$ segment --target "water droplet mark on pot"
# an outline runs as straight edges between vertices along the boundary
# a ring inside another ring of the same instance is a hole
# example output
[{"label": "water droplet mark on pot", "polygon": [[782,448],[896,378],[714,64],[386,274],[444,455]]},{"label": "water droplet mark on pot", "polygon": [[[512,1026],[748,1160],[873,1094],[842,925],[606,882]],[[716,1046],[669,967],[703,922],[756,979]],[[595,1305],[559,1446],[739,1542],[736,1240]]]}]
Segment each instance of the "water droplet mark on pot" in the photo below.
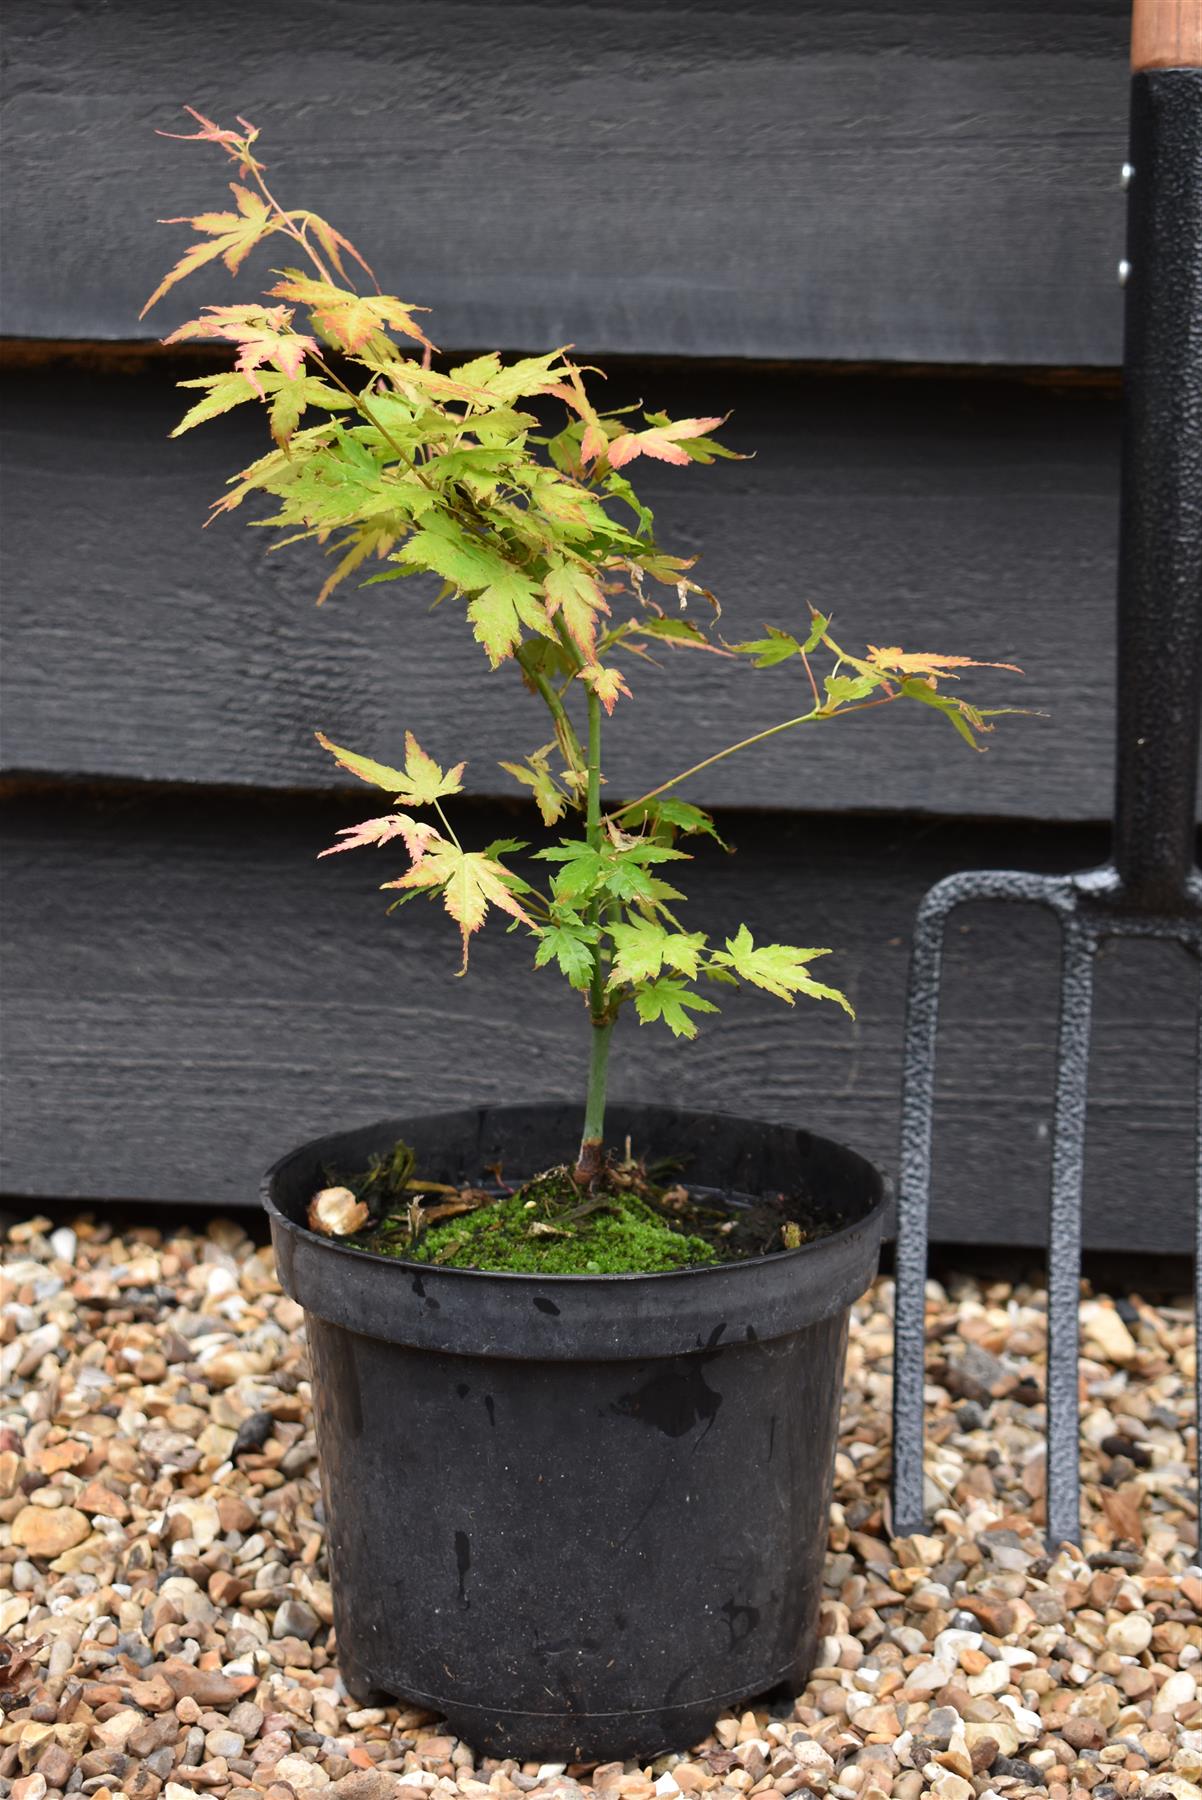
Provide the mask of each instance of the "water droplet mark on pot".
[{"label": "water droplet mark on pot", "polygon": [[652,1378],[642,1386],[618,1398],[612,1405],[612,1412],[639,1420],[656,1428],[672,1439],[681,1437],[703,1421],[707,1431],[722,1402],[722,1396],[705,1382],[702,1365],[706,1358],[685,1357],[674,1359],[672,1366]]},{"label": "water droplet mark on pot", "polygon": [[546,1314],[558,1316],[561,1310],[556,1303],[545,1297],[534,1297],[533,1303],[535,1308]]}]

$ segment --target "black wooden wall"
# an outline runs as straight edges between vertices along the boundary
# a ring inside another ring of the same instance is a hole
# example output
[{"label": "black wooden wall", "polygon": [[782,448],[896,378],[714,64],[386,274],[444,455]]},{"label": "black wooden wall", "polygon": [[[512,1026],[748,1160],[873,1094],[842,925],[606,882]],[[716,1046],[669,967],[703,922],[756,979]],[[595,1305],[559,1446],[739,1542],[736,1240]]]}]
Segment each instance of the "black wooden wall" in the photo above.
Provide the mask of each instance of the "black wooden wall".
[{"label": "black wooden wall", "polygon": [[[12,0],[6,27],[3,462],[4,1188],[13,1195],[252,1203],[258,1168],[302,1136],[393,1110],[580,1090],[583,1023],[550,976],[530,982],[515,939],[482,941],[465,983],[434,909],[383,917],[383,862],[313,860],[364,797],[335,789],[311,729],[384,753],[407,726],[435,750],[471,746],[471,821],[487,837],[517,818],[498,762],[538,737],[517,683],[485,668],[450,609],[430,617],[406,589],[348,590],[316,613],[314,563],[231,523],[200,531],[206,503],[253,445],[238,419],[169,445],[179,367],[153,345],[213,280],[139,324],[136,314],[178,241],[153,220],[215,204],[224,172],[212,154],[163,142],[182,102],[260,123],[280,187],[331,216],[371,253],[387,286],[434,307],[434,334],[448,348],[576,346],[607,361],[614,396],[734,415],[730,438],[756,460],[645,477],[667,540],[702,555],[734,636],[821,605],[849,636],[1019,661],[1023,700],[1049,716],[1010,724],[976,757],[934,719],[872,715],[717,766],[689,792],[722,810],[737,856],[702,855],[694,881],[696,922],[832,943],[859,1019],[736,998],[693,1048],[627,1027],[615,1073],[619,1091],[799,1120],[894,1162],[906,935],[923,887],[964,863],[1069,869],[1104,855],[1110,780],[1122,213],[1126,8],[1119,0],[873,0],[843,9],[796,0],[291,1],[127,1],[106,7]],[[981,908],[954,931],[941,1087],[938,1231],[950,1240],[1039,1241],[1050,1105],[1055,949],[1045,921]],[[1169,953],[1131,944],[1104,959],[1091,1142],[1089,1240],[1147,1249],[1188,1244],[1190,1036],[1180,968]],[[787,671],[752,677],[683,657],[617,714],[612,791],[631,792],[784,712],[794,687]]]}]

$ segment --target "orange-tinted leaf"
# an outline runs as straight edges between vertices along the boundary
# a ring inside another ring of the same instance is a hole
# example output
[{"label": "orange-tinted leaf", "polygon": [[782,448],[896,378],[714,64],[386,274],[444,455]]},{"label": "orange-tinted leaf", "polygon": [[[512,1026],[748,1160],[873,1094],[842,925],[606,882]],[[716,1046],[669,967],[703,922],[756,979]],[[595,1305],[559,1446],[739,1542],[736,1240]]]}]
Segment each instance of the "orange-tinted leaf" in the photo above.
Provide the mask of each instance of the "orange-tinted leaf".
[{"label": "orange-tinted leaf", "polygon": [[236,273],[250,251],[260,241],[280,229],[280,224],[263,198],[234,183],[230,183],[239,211],[211,213],[162,221],[166,223],[189,223],[199,232],[207,234],[209,241],[202,239],[189,247],[152,294],[139,315],[143,317],[170,288],[197,268],[219,256],[231,273]]},{"label": "orange-tinted leaf", "polygon": [[943,656],[924,653],[905,652],[899,647],[880,648],[869,644],[866,661],[880,671],[902,675],[926,675],[934,677],[965,667],[1003,669],[1020,673],[1024,672],[1017,665],[1001,662],[981,661],[963,656]]},{"label": "orange-tinted leaf", "polygon": [[414,312],[428,309],[411,307],[391,296],[377,295],[361,296],[296,272],[290,272],[270,291],[273,297],[297,302],[310,308],[315,325],[349,353],[354,354],[387,326],[431,349],[436,348],[413,318]]},{"label": "orange-tinted leaf", "polygon": [[254,378],[254,370],[268,362],[290,378],[303,374],[305,352],[316,353],[318,346],[312,338],[291,330],[292,311],[285,307],[250,306],[208,306],[203,309],[203,316],[185,323],[163,340],[164,344],[198,338],[220,338],[242,345],[235,364],[262,396],[262,387]]},{"label": "orange-tinted leaf", "polygon": [[680,440],[701,437],[724,422],[721,416],[673,421],[661,426],[652,426],[642,431],[622,434],[608,446],[608,459],[611,467],[620,468],[642,454],[677,465],[687,464],[691,459],[680,446]]},{"label": "orange-tinted leaf", "polygon": [[491,904],[534,929],[534,924],[508,883],[511,878],[501,864],[479,852],[468,852],[440,838],[406,874],[383,886],[406,890],[441,889],[446,910],[459,926],[463,945],[463,960],[459,973],[464,973],[467,967],[470,936],[481,928]]},{"label": "orange-tinted leaf", "polygon": [[337,834],[340,840],[319,854],[319,859],[354,848],[372,845],[382,845],[399,837],[403,840],[414,864],[420,861],[430,841],[440,835],[434,827],[414,819],[408,815],[397,813],[364,821],[359,824],[340,829]]},{"label": "orange-tinted leaf", "polygon": [[580,678],[592,688],[608,714],[612,714],[619,695],[630,697],[630,690],[621,672],[614,668],[592,663],[580,671]]},{"label": "orange-tinted leaf", "polygon": [[609,613],[610,609],[596,580],[587,569],[574,562],[562,561],[552,567],[544,579],[548,617],[553,618],[560,610],[569,633],[585,657],[592,660],[596,638],[598,612]]},{"label": "orange-tinted leaf", "polygon": [[301,225],[302,232],[309,231],[317,238],[323,250],[339,276],[343,279],[348,279],[341,257],[342,250],[351,256],[375,283],[376,278],[371,267],[351,241],[320,216],[309,211],[291,212],[288,217]]}]

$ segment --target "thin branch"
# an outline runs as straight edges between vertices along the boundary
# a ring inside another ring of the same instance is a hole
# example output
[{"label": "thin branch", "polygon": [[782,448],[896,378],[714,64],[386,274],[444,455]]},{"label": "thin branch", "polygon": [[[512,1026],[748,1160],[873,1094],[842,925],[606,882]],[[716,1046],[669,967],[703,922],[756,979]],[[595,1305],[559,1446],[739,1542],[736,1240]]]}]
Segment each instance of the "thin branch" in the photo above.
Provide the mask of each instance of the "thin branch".
[{"label": "thin branch", "polygon": [[[636,799],[615,810],[610,816],[616,820],[680,784],[694,775],[741,750],[751,747],[778,734],[806,723],[823,721],[823,715],[815,709],[805,714],[786,720],[737,742],[706,758]],[[829,719],[891,703],[895,696],[841,707],[837,712],[824,716]]]}]

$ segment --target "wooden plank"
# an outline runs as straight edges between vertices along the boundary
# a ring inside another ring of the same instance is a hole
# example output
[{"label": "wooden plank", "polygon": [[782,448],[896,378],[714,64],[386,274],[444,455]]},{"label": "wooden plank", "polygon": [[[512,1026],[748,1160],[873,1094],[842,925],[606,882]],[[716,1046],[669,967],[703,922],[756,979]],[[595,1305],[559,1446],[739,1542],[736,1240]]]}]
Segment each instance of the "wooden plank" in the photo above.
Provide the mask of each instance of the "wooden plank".
[{"label": "wooden plank", "polygon": [[[254,1205],[258,1171],[279,1153],[319,1132],[403,1111],[533,1097],[574,1098],[583,1088],[586,1027],[577,1002],[550,973],[527,976],[525,943],[492,928],[478,938],[467,979],[457,983],[453,929],[436,906],[414,906],[389,919],[376,885],[392,872],[388,853],[317,864],[313,855],[354,812],[341,800],[121,794],[108,798],[36,792],[8,806],[4,965],[5,1191],[16,1196]],[[796,1122],[844,1139],[894,1169],[907,934],[926,883],[966,862],[1064,869],[1098,859],[1105,847],[1096,829],[973,828],[962,823],[770,820],[746,814],[725,821],[738,853],[703,852],[690,876],[690,923],[726,935],[745,917],[755,934],[837,945],[828,969],[856,1001],[854,1025],[832,1006],[785,1007],[758,995],[723,995],[723,1012],[691,1047],[624,1019],[614,1051],[614,1092]],[[1011,907],[967,911],[951,929],[939,1086],[936,1234],[944,1240],[1033,1244],[1042,1240],[1054,1044],[1056,939],[1047,916]],[[1093,1247],[1186,1253],[1190,1245],[1192,990],[1175,951],[1129,942],[1106,954],[1100,969],[1090,1123],[1087,1242]],[[512,812],[469,806],[463,827],[472,843],[513,828]]]},{"label": "wooden plank", "polygon": [[[804,0],[754,0],[734,8],[693,0],[490,4],[490,0],[356,0],[356,4],[245,7],[236,0],[82,8],[61,0],[9,0],[4,315],[12,336],[123,339],[162,332],[187,315],[182,298],[140,325],[136,314],[184,238],[152,221],[213,207],[222,197],[223,168],[213,153],[156,141],[153,129],[180,130],[182,98],[225,120],[240,112],[259,124],[286,203],[315,206],[362,244],[388,285],[433,308],[434,337],[447,346],[544,347],[569,340],[588,350],[678,355],[1082,365],[1119,362],[1123,209],[1116,178],[1126,139],[1127,0],[862,0],[852,8]],[[221,274],[195,289],[200,299],[225,299]]]},{"label": "wooden plank", "polygon": [[[764,620],[796,626],[809,600],[834,614],[844,638],[1020,662],[1028,678],[976,673],[972,691],[986,703],[1043,708],[1048,718],[1003,721],[987,755],[974,755],[926,709],[898,708],[779,738],[704,773],[688,791],[701,802],[831,811],[867,808],[1072,819],[1108,816],[1111,780],[1114,547],[1117,510],[1117,395],[1107,388],[812,375],[724,366],[703,371],[619,366],[610,383],[616,399],[651,394],[678,412],[735,410],[729,433],[755,460],[687,471],[651,465],[639,476],[669,547],[704,552],[700,573],[722,596],[726,637],[759,636]],[[249,422],[233,418],[166,444],[180,404],[165,371],[134,376],[28,371],[11,376],[2,459],[6,576],[3,759],[8,770],[277,787],[321,787],[337,779],[311,731],[390,759],[406,726],[449,761],[467,754],[473,792],[507,791],[498,763],[546,740],[544,715],[509,668],[491,676],[455,605],[429,614],[416,583],[341,592],[320,612],[312,604],[323,561],[313,545],[265,557],[265,536],[228,519],[202,531],[206,503],[260,446]],[[612,792],[633,795],[800,708],[797,664],[761,673],[688,652],[669,657],[665,673],[633,666],[634,701],[619,707],[609,737]]]}]

